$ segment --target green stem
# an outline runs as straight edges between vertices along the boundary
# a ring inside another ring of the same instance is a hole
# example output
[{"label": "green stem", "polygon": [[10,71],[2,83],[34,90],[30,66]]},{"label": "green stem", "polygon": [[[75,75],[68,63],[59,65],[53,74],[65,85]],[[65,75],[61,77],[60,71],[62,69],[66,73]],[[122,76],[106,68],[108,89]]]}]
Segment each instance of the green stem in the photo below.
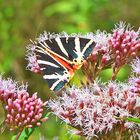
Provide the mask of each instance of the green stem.
[{"label": "green stem", "polygon": [[113,70],[112,80],[114,81],[115,80],[117,75],[120,70],[121,67],[118,68]]}]

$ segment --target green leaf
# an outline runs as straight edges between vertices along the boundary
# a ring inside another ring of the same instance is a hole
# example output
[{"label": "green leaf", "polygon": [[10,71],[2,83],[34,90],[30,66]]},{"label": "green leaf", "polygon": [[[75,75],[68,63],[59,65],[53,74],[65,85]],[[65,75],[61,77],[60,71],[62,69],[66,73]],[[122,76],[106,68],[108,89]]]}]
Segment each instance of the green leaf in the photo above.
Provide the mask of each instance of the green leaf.
[{"label": "green leaf", "polygon": [[115,116],[113,116],[117,119],[123,120],[127,120],[127,121],[136,123],[140,124],[140,118],[134,118],[130,117],[126,118],[122,118]]},{"label": "green leaf", "polygon": [[19,140],[27,140],[31,134],[32,134],[35,129],[36,128],[27,128],[23,130],[19,138]]},{"label": "green leaf", "polygon": [[128,120],[128,121],[140,124],[140,119],[138,118],[133,118],[127,117],[129,118],[123,118],[124,120]]},{"label": "green leaf", "polygon": [[19,135],[20,135],[18,139],[19,140],[28,140],[29,136],[32,134],[35,129],[36,128],[26,128],[20,133],[22,134],[16,133],[12,138],[12,140],[15,140],[18,136]]},{"label": "green leaf", "polygon": [[47,112],[43,114],[42,118],[46,118],[51,114],[53,113],[51,112]]}]

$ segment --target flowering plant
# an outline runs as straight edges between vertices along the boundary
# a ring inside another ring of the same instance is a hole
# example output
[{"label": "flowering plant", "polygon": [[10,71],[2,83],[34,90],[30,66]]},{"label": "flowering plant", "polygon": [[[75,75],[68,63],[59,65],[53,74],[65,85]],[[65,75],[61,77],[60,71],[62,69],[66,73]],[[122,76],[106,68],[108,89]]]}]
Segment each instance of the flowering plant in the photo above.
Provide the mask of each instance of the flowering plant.
[{"label": "flowering plant", "polygon": [[[119,137],[123,139],[127,134],[128,130],[129,131],[133,132],[139,129],[139,124],[135,123],[139,121],[140,109],[139,103],[140,101],[139,97],[140,95],[139,91],[140,61],[139,59],[140,55],[140,30],[136,31],[133,30],[130,25],[126,25],[122,22],[118,23],[112,31],[112,33],[97,31],[95,35],[88,34],[88,38],[93,38],[96,44],[94,48],[92,53],[88,59],[83,65],[82,70],[86,76],[86,80],[88,84],[82,85],[82,87],[78,87],[74,86],[67,88],[62,92],[62,96],[58,96],[57,98],[49,100],[48,105],[51,109],[54,114],[60,118],[60,119],[78,130],[76,132],[77,134],[86,136],[87,139],[96,138],[94,137],[107,139],[110,134],[110,138],[114,138],[118,137],[118,132],[121,132]],[[38,72],[39,66],[36,60],[35,50],[35,46],[31,45],[28,49],[28,57],[29,63],[27,67],[34,72]],[[116,77],[119,71],[124,65],[130,65],[132,68],[131,77],[125,82],[117,82]],[[103,83],[98,80],[98,77],[103,70],[111,67],[113,71],[112,76],[112,80],[108,81],[107,83]],[[54,37],[53,34],[49,34],[45,33],[38,38],[37,41],[44,41],[51,36]],[[66,32],[63,36],[67,36]],[[132,118],[136,118],[132,120]]]},{"label": "flowering plant", "polygon": [[[41,123],[45,122],[47,119],[47,113],[46,115],[44,109],[47,103],[48,102],[44,102],[39,98],[37,98],[37,93],[34,93],[31,97],[27,91],[27,85],[21,84],[23,85],[20,85],[15,81],[9,78],[10,79],[4,79],[1,74],[0,76],[0,99],[4,108],[5,112],[5,119],[3,123],[3,127],[5,127],[9,128],[10,131],[12,131],[16,132],[16,135],[12,136],[17,140],[18,139],[27,139],[31,133],[32,133],[34,128],[41,125]],[[24,136],[20,137],[21,133],[24,133]],[[32,128],[33,129],[28,129],[28,128]],[[27,136],[25,135],[27,132]]]},{"label": "flowering plant", "polygon": [[[6,115],[5,116],[5,124],[9,127],[11,131],[17,130],[21,132],[25,128],[32,128],[36,126],[40,126],[42,122],[46,121],[46,117],[43,116],[43,107],[46,106],[51,109],[51,112],[58,117],[67,124],[71,126],[77,130],[71,130],[72,133],[84,136],[88,139],[102,139],[106,140],[111,139],[139,139],[140,123],[140,30],[136,31],[133,30],[130,25],[126,25],[122,22],[118,23],[115,27],[110,34],[105,31],[102,32],[98,30],[95,34],[88,34],[82,37],[92,38],[96,44],[91,54],[83,65],[81,69],[85,76],[84,83],[81,78],[81,86],[74,85],[65,87],[61,92],[61,95],[46,102],[41,101],[41,99],[38,99],[36,93],[30,97],[27,91],[27,86],[25,85],[18,87],[16,83],[10,79],[6,80],[0,77],[0,98],[4,106]],[[27,47],[27,57],[28,63],[27,68],[32,71],[36,73],[41,73],[42,71],[37,61],[37,56],[35,52],[37,46],[33,43]],[[121,68],[126,65],[130,66],[132,70],[128,79],[124,82],[117,81],[117,75]],[[67,33],[55,34],[45,33],[36,39],[36,43],[41,41],[45,43],[45,40],[49,38],[56,38],[54,37],[64,36],[68,37]],[[106,69],[112,69],[112,79],[106,82],[102,82],[100,78],[99,78],[102,71]],[[73,34],[70,36],[83,36],[79,34],[77,35]],[[19,138],[19,135],[16,137]]]}]

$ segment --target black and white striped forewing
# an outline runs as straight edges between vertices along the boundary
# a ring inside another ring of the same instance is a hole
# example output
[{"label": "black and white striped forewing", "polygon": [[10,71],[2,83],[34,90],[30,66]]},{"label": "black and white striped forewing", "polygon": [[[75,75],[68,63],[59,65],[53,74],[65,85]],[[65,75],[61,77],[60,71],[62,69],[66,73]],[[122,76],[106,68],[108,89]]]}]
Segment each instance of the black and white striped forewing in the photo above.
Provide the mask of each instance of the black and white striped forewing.
[{"label": "black and white striped forewing", "polygon": [[68,81],[69,76],[67,75],[66,76],[66,71],[67,73],[68,74],[67,69],[64,68],[58,61],[54,59],[45,51],[38,51],[37,49],[36,53],[37,51],[37,56],[38,60],[37,61],[39,65],[41,70],[43,73],[43,77],[48,84],[48,86],[49,86],[51,90],[56,91],[60,90]]},{"label": "black and white striped forewing", "polygon": [[41,46],[42,45],[46,47],[53,52],[57,54],[65,60],[66,60],[70,63],[73,63],[73,60],[78,58],[81,59],[86,59],[89,55],[93,49],[95,45],[95,42],[91,39],[75,37],[58,37],[54,39],[46,40],[45,42],[41,42]]},{"label": "black and white striped forewing", "polygon": [[74,65],[74,61],[72,60],[76,59],[81,63],[83,62],[80,60],[85,60],[89,55],[92,51],[95,44],[93,40],[84,38],[74,37],[63,37],[61,38],[57,37],[57,38],[44,41],[45,42],[39,42],[36,47],[36,49],[37,61],[40,67],[43,72],[43,77],[47,82],[50,89],[54,91],[58,91],[68,82],[71,77],[71,74],[70,74],[68,69],[56,59],[50,54],[52,54],[58,57],[68,63],[69,67],[70,66]]}]

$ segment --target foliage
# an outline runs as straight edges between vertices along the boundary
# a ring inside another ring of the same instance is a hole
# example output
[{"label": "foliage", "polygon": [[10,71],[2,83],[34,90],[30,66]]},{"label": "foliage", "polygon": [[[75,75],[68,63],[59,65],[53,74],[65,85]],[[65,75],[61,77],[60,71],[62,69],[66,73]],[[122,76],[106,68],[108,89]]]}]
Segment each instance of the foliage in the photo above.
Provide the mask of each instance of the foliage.
[{"label": "foliage", "polygon": [[[68,0],[70,1],[62,0],[41,0],[43,1],[35,0],[30,0],[10,1],[0,0],[0,56],[0,72],[13,77],[19,80],[28,81],[30,84],[30,91],[37,91],[42,94],[39,96],[43,99],[49,98],[51,95],[46,93],[48,89],[41,78],[25,70],[26,65],[25,56],[25,48],[28,43],[30,38],[34,38],[43,31],[45,30],[53,32],[63,31],[64,30],[70,32],[82,32],[95,31],[95,29],[108,30],[112,28],[113,24],[121,20],[132,23],[136,28],[140,25],[139,16],[139,9],[140,1],[135,0],[133,1],[123,0],[125,1],[97,0]],[[30,139],[39,139],[39,132],[47,139],[52,139],[55,135],[60,137],[60,139],[69,139],[70,135],[65,135],[66,131],[64,123],[62,128],[60,125],[60,119],[56,125],[55,118],[52,118],[49,122],[48,127],[45,123],[40,129],[37,129],[33,134]],[[10,139],[11,135],[7,130],[1,136],[0,134],[0,139]],[[107,71],[102,74],[104,80],[109,77],[110,72]],[[4,115],[5,114],[1,113],[0,116],[0,120],[2,120]],[[80,139],[74,137],[71,139]],[[124,77],[128,75],[123,74]],[[122,78],[122,76],[119,77]],[[2,112],[2,109],[0,111]]]}]

